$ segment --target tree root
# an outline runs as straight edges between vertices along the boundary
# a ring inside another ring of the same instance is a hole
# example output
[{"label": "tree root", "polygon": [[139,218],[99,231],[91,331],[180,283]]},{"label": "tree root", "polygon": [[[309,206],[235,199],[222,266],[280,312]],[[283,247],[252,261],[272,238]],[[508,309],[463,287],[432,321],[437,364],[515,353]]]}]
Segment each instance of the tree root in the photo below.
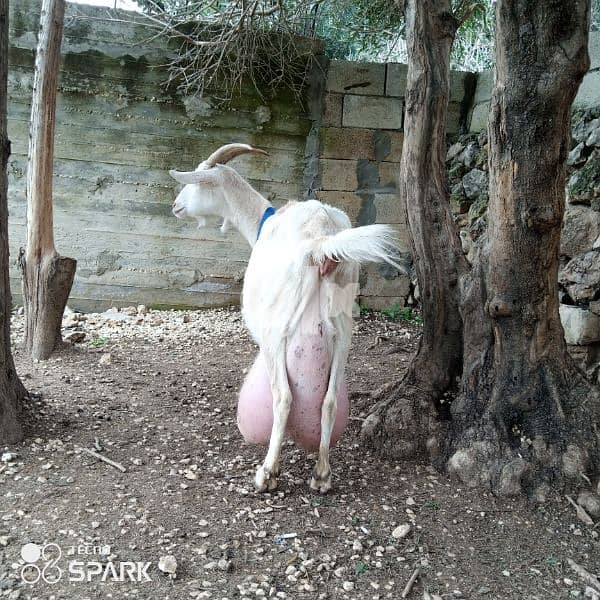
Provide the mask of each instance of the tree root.
[{"label": "tree root", "polygon": [[[397,459],[412,459],[429,457],[435,463],[440,455],[440,440],[444,437],[445,423],[438,418],[431,393],[409,384],[405,381],[394,385],[397,389],[391,395],[375,404],[363,424],[361,431],[361,439],[385,455]],[[379,392],[380,396],[388,393],[391,389]]]}]

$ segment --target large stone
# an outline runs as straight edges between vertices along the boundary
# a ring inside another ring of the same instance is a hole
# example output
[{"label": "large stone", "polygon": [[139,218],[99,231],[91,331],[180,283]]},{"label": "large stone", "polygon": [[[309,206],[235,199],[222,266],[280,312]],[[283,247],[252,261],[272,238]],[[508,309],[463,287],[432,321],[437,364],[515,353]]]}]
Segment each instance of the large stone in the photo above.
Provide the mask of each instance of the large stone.
[{"label": "large stone", "polygon": [[586,140],[585,145],[589,147],[594,146],[600,146],[600,123],[598,126],[593,129],[588,136]]},{"label": "large stone", "polygon": [[357,161],[353,160],[325,159],[320,159],[321,177],[321,189],[326,190],[351,191],[356,190],[358,186],[357,171]]},{"label": "large stone", "polygon": [[373,309],[380,310],[396,305],[405,306],[410,292],[410,278],[406,275],[396,272],[396,276],[390,277],[394,271],[392,268],[370,265],[364,269],[361,275],[361,285],[360,294],[362,306],[366,306]]},{"label": "large stone", "polygon": [[403,115],[403,104],[401,99],[397,98],[362,96],[357,96],[347,95],[344,100],[342,123],[344,127],[352,127],[382,129],[394,129],[398,130],[402,129]]},{"label": "large stone", "polygon": [[461,130],[462,124],[461,120],[462,114],[462,102],[450,102],[448,106],[447,117],[447,133],[451,135],[456,134]]},{"label": "large stone", "polygon": [[385,82],[385,64],[377,63],[359,63],[351,61],[333,60],[330,65],[327,77],[326,90],[332,92],[357,95],[383,95]]},{"label": "large stone", "polygon": [[[406,93],[407,77],[408,68],[406,64],[398,63],[388,63],[385,90],[386,96],[404,97]],[[465,92],[469,84],[469,78],[474,78],[474,74],[468,72],[452,70],[450,74],[450,102],[455,102],[460,103],[464,100]]]},{"label": "large stone", "polygon": [[570,203],[591,204],[593,199],[600,196],[600,152],[595,151],[588,159],[584,166],[580,169],[572,174],[567,184],[567,196]]},{"label": "large stone", "polygon": [[375,194],[374,204],[376,209],[376,223],[395,224],[405,224],[405,212],[403,204],[398,194],[384,193]]},{"label": "large stone", "polygon": [[325,158],[348,159],[360,159],[375,160],[375,132],[370,129],[352,129],[337,127],[326,127],[321,129],[321,157]]},{"label": "large stone", "polygon": [[571,130],[572,138],[578,143],[585,143],[590,134],[598,127],[600,127],[600,118],[595,118],[589,121],[589,115],[588,111],[582,110],[573,113]]},{"label": "large stone", "polygon": [[568,204],[565,213],[561,235],[561,240],[560,251],[561,255],[572,258],[590,250],[600,233],[600,213],[585,206],[579,205]]},{"label": "large stone", "polygon": [[477,142],[470,142],[460,155],[459,160],[466,166],[464,167],[470,168],[474,166],[480,151]]},{"label": "large stone", "polygon": [[589,71],[584,78],[578,90],[578,92],[574,102],[574,107],[593,107],[598,105],[599,95],[598,91],[600,88],[600,71],[596,70],[597,71]]},{"label": "large stone", "polygon": [[494,74],[494,70],[489,70],[478,73],[477,85],[474,100],[474,104],[477,104],[490,101],[493,87]]},{"label": "large stone", "polygon": [[407,74],[408,68],[406,64],[398,63],[389,63],[387,66],[387,75],[386,79],[385,92],[387,96],[404,97],[406,90]]},{"label": "large stone", "polygon": [[399,177],[400,165],[398,162],[379,162],[379,180],[381,188],[397,188],[397,182]]},{"label": "large stone", "polygon": [[574,147],[569,153],[567,160],[567,166],[577,166],[581,164],[585,161],[585,157],[583,155],[583,151],[585,147],[585,143],[581,142]]},{"label": "large stone", "polygon": [[473,200],[479,196],[485,191],[487,191],[487,174],[483,171],[479,169],[473,169],[466,174],[462,179],[462,183],[465,194],[469,199]]},{"label": "large stone", "polygon": [[600,295],[600,250],[591,250],[583,254],[578,256],[569,261],[560,274],[559,281],[572,300],[577,303],[588,303],[594,300],[597,300]]},{"label": "large stone", "polygon": [[342,123],[343,94],[329,93],[325,94],[322,121],[322,126],[328,126],[341,127]]},{"label": "large stone", "polygon": [[464,151],[464,145],[459,141],[450,146],[447,152],[446,159],[447,163],[451,161]]},{"label": "large stone", "polygon": [[589,34],[588,50],[590,57],[591,62],[590,66],[590,70],[594,70],[600,68],[600,31],[591,31]]},{"label": "large stone", "polygon": [[566,343],[572,345],[584,345],[600,341],[600,316],[596,315],[586,308],[561,304],[560,307],[560,317],[564,329]]},{"label": "large stone", "polygon": [[478,132],[486,130],[488,125],[488,121],[490,102],[486,101],[474,105],[469,126],[469,132]]},{"label": "large stone", "polygon": [[320,201],[340,209],[346,213],[354,226],[359,225],[358,221],[362,205],[362,199],[354,193],[346,191],[317,191],[317,197]]}]

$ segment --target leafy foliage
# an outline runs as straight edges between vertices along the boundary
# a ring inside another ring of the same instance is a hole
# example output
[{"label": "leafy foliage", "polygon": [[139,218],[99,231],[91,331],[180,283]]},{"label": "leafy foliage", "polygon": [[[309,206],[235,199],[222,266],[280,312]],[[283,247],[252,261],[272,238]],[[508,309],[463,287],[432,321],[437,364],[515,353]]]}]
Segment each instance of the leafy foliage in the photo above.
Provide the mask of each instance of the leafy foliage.
[{"label": "leafy foliage", "polygon": [[[402,11],[395,0],[137,0],[158,32],[170,36],[178,49],[178,57],[171,65],[171,79],[182,92],[202,95],[207,87],[222,90],[227,99],[246,81],[251,81],[259,95],[271,93],[283,86],[300,93],[315,54],[323,50],[331,58],[366,61],[390,61],[405,62],[407,58]],[[494,0],[453,0],[453,11],[461,24],[453,47],[451,66],[456,69],[475,71],[489,68],[493,65]],[[592,0],[592,29],[600,28],[600,0]]]}]

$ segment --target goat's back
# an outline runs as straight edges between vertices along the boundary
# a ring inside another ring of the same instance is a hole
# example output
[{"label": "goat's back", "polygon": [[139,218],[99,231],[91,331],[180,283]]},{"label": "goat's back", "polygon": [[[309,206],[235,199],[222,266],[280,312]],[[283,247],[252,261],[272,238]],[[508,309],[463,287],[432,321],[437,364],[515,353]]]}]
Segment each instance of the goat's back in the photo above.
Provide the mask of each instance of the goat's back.
[{"label": "goat's back", "polygon": [[253,249],[245,276],[243,294],[243,312],[246,323],[254,339],[260,345],[291,337],[300,325],[307,331],[320,322],[329,331],[333,326],[331,318],[344,313],[351,317],[352,305],[357,291],[358,269],[356,265],[341,265],[325,278],[320,275],[319,267],[311,258],[316,242],[351,227],[350,220],[343,211],[313,200],[303,202],[290,202],[265,222],[259,239]]}]

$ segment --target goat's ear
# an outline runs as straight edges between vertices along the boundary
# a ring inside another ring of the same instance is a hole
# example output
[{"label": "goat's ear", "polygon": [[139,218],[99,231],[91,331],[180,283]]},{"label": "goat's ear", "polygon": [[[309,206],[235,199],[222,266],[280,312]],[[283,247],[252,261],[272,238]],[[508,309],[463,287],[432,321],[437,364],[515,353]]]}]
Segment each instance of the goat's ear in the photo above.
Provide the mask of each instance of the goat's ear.
[{"label": "goat's ear", "polygon": [[205,170],[186,172],[182,172],[174,170],[170,170],[169,173],[175,180],[182,184],[203,184],[216,185],[218,176],[217,170]]}]

